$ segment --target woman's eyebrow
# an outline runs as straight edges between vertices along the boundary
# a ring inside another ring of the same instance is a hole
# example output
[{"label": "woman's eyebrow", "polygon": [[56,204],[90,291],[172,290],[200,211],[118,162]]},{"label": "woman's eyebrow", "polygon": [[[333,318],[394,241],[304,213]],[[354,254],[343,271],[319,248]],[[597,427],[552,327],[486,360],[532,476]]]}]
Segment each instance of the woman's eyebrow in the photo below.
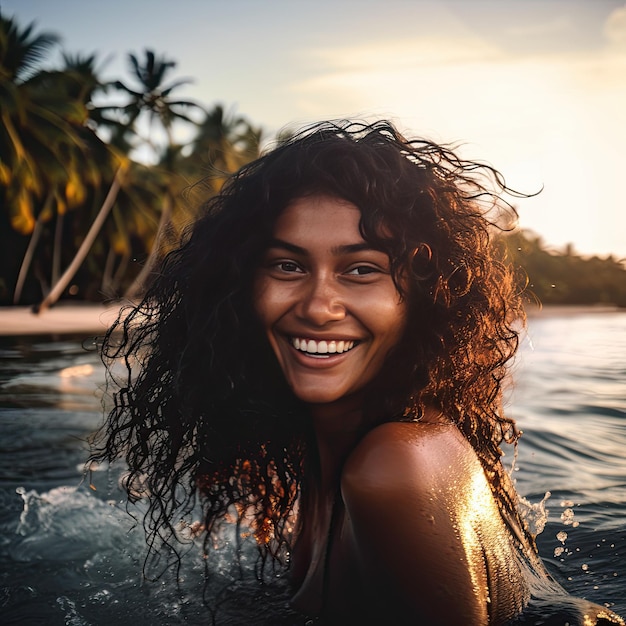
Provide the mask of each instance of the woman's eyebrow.
[{"label": "woman's eyebrow", "polygon": [[[331,248],[331,252],[335,255],[350,254],[365,251],[378,250],[365,241],[352,244],[345,244]],[[269,243],[268,249],[277,248],[286,250],[295,254],[306,256],[308,252],[306,249],[294,244],[274,237]]]},{"label": "woman's eyebrow", "polygon": [[269,243],[268,249],[277,248],[283,249],[298,255],[307,255],[307,250],[299,246],[277,238],[272,238]]},{"label": "woman's eyebrow", "polygon": [[365,251],[379,251],[367,242],[361,242],[363,243],[348,244],[334,247],[330,250],[336,255],[347,254],[355,253]]}]

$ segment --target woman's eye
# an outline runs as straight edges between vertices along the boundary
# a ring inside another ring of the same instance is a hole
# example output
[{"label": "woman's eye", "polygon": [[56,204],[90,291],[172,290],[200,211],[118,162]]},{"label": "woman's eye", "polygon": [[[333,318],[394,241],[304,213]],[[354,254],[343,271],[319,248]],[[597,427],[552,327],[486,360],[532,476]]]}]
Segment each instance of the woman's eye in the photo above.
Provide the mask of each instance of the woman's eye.
[{"label": "woman's eye", "polygon": [[302,271],[300,267],[295,263],[290,261],[283,261],[275,264],[275,267],[280,270],[287,273],[300,272]]},{"label": "woman's eye", "polygon": [[349,275],[356,275],[360,276],[380,272],[377,268],[370,266],[358,266],[351,269],[346,273]]}]

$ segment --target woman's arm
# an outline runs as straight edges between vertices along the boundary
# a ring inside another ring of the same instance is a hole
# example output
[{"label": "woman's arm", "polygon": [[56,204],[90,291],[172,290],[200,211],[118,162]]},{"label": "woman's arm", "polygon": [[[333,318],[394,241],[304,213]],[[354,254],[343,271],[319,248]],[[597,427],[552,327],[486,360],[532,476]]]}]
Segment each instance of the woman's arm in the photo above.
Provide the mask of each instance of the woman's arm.
[{"label": "woman's arm", "polygon": [[472,449],[454,425],[422,423],[388,423],[380,426],[368,434],[348,459],[342,477],[342,493],[353,530],[356,552],[366,580],[371,581],[371,592],[391,610],[397,606],[399,623],[416,623],[422,619],[433,625],[484,626],[489,623],[489,585],[483,545],[479,530],[487,519],[487,526],[502,524],[483,471]]}]

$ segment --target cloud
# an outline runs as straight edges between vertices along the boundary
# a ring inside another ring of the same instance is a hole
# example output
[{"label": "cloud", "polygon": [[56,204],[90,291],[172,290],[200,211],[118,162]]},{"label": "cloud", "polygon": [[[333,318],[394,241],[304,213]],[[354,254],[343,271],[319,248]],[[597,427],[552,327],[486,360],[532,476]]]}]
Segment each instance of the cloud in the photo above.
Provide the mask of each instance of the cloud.
[{"label": "cloud", "polygon": [[[345,45],[315,51],[316,70],[289,84],[290,97],[296,100],[302,114],[311,119],[368,114],[399,119],[406,132],[445,142],[461,141],[461,155],[483,159],[501,168],[512,186],[532,193],[544,184],[544,192],[520,206],[524,226],[540,231],[552,245],[562,245],[571,240],[582,253],[625,254],[623,240],[610,239],[614,232],[623,233],[626,224],[618,212],[620,194],[616,185],[625,166],[621,147],[626,141],[626,129],[621,121],[626,105],[626,48],[612,45],[588,49],[542,53],[532,50],[514,54],[491,42],[469,37],[445,37],[435,40],[372,42],[371,47]],[[605,23],[614,43],[626,34],[626,6]],[[593,207],[597,229],[590,227],[589,207]]]},{"label": "cloud", "polygon": [[391,68],[397,69],[497,60],[502,56],[498,48],[479,38],[429,38],[421,37],[414,39],[386,40],[359,45],[309,50],[308,55],[336,71],[365,72],[385,71]]},{"label": "cloud", "polygon": [[626,48],[626,3],[624,6],[613,10],[605,22],[604,33],[609,43],[615,46],[624,47]]},{"label": "cloud", "polygon": [[[499,47],[479,38],[466,35],[454,36],[389,39],[321,48],[314,48],[303,51],[303,62],[315,70],[288,84],[287,91],[296,99],[303,114],[314,118],[327,117],[330,111],[333,115],[365,110],[372,111],[388,110],[392,106],[396,115],[403,115],[401,100],[409,101],[408,110],[414,110],[416,101],[422,101],[422,107],[428,106],[424,98],[431,102],[456,89],[453,82],[459,71],[468,77],[479,67],[501,67],[506,58]],[[435,95],[432,89],[443,82],[443,93]]]},{"label": "cloud", "polygon": [[505,24],[503,28],[511,35],[533,38],[538,36],[545,37],[561,37],[565,35],[569,35],[574,29],[574,25],[572,19],[567,15],[557,15],[551,19],[543,21],[535,21],[528,23],[517,23]]}]

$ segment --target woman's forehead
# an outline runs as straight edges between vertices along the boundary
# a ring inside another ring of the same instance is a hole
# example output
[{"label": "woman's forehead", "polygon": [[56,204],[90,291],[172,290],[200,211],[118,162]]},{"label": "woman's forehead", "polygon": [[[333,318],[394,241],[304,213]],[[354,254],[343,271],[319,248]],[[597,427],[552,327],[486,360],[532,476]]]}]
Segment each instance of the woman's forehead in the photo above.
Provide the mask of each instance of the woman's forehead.
[{"label": "woman's forehead", "polygon": [[357,206],[345,200],[333,196],[316,194],[297,198],[288,204],[278,217],[274,226],[274,237],[281,238],[285,237],[306,240],[314,240],[319,237],[326,241],[338,241],[345,237],[352,243],[364,240],[360,230],[361,212]]}]

